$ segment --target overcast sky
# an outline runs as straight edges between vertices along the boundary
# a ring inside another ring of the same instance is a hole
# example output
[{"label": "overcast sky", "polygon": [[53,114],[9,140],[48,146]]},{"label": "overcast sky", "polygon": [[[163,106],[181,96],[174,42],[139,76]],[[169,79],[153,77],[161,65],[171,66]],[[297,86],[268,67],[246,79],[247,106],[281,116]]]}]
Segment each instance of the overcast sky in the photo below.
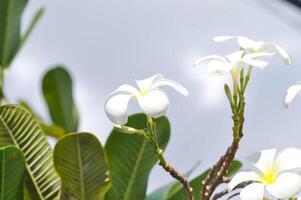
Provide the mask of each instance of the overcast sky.
[{"label": "overcast sky", "polygon": [[[26,10],[23,23],[27,25],[35,11],[42,5],[46,7],[46,13],[13,65],[5,82],[5,90],[11,102],[15,102],[19,99],[24,99],[34,105],[36,110],[46,118],[47,112],[41,94],[41,76],[50,67],[56,64],[65,64],[72,74],[75,82],[75,95],[81,118],[80,130],[93,132],[104,143],[112,127],[111,122],[106,118],[103,107],[107,95],[123,83],[135,84],[133,79],[144,79],[156,73],[160,73],[183,84],[191,93],[187,99],[171,89],[166,89],[170,97],[171,105],[168,115],[172,125],[172,137],[166,151],[167,160],[181,171],[187,171],[196,161],[201,160],[202,164],[196,173],[198,173],[215,162],[231,142],[231,113],[223,92],[223,84],[229,81],[229,77],[212,77],[208,75],[206,67],[192,68],[192,63],[198,58],[215,53],[226,53],[237,50],[236,44],[215,44],[211,38],[217,35],[244,35],[252,38],[276,43],[287,49],[293,59],[292,66],[285,66],[277,57],[271,60],[269,68],[264,71],[255,69],[247,92],[245,134],[238,154],[238,158],[244,158],[252,152],[268,148],[283,148],[293,146],[301,148],[301,97],[296,99],[289,109],[284,109],[281,103],[287,87],[301,80],[301,46],[301,13],[296,8],[278,0],[263,1],[257,0],[228,0],[224,1],[216,0],[103,0],[55,0],[49,1],[31,0]],[[168,182],[172,179],[157,166],[152,172],[150,180],[149,191]],[[133,102],[130,106],[133,112],[138,110]]]}]

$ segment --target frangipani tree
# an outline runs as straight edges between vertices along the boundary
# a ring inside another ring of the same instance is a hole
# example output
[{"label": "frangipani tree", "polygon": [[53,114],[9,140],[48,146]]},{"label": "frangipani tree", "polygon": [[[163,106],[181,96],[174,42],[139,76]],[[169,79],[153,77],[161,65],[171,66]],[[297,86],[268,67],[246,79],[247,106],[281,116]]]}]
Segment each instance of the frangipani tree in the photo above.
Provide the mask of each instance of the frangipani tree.
[{"label": "frangipani tree", "polygon": [[[223,75],[230,74],[232,78],[232,90],[226,83],[224,89],[232,111],[233,127],[233,139],[232,143],[216,164],[195,177],[190,177],[195,167],[185,173],[181,173],[167,162],[164,155],[171,133],[172,122],[168,121],[169,98],[162,88],[166,86],[170,87],[187,98],[189,93],[182,85],[158,73],[146,79],[136,81],[138,88],[125,84],[119,87],[109,95],[104,106],[104,111],[112,122],[113,128],[104,146],[92,133],[78,132],[80,117],[73,94],[72,75],[61,65],[53,67],[43,75],[41,89],[51,121],[47,123],[27,102],[20,100],[19,105],[11,105],[3,91],[3,81],[9,68],[42,15],[44,9],[38,10],[29,26],[24,33],[20,33],[22,15],[28,0],[0,0],[0,163],[0,199],[11,200],[124,200],[203,200],[225,198],[231,198],[238,194],[242,200],[259,200],[264,198],[264,187],[276,198],[294,198],[301,189],[300,185],[301,149],[289,148],[276,155],[276,150],[264,150],[255,157],[255,171],[236,173],[242,168],[242,163],[234,159],[243,135],[245,101],[245,92],[250,80],[253,67],[264,69],[269,63],[263,59],[276,55],[280,56],[286,65],[292,62],[286,51],[278,45],[249,39],[242,36],[220,36],[213,39],[217,42],[236,41],[239,46],[238,50],[225,56],[214,55],[199,59],[193,66],[198,66],[208,60],[208,71],[214,75]],[[176,180],[147,195],[148,178],[152,169],[157,163]],[[301,90],[299,84],[288,89],[284,102],[286,107]],[[128,116],[128,101],[136,101],[142,112]],[[55,138],[55,147],[51,148],[47,137]],[[223,184],[228,184],[227,189],[220,192],[217,188]],[[200,160],[205,154],[195,159]]]}]

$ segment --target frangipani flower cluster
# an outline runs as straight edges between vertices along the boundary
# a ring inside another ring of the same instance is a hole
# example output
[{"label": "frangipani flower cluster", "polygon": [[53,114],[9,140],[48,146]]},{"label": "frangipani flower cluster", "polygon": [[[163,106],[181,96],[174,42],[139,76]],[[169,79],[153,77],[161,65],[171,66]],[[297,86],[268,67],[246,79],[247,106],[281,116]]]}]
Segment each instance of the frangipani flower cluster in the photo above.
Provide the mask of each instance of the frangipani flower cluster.
[{"label": "frangipani flower cluster", "polygon": [[108,117],[114,124],[119,125],[124,125],[127,121],[128,116],[127,114],[128,104],[131,99],[135,99],[137,102],[143,113],[154,118],[160,117],[166,114],[169,106],[169,101],[168,97],[164,91],[159,88],[166,85],[171,87],[183,95],[188,96],[189,92],[180,84],[172,80],[166,79],[160,73],[149,78],[142,80],[136,80],[139,90],[134,87],[130,85],[124,84],[117,88],[114,92],[110,94],[105,104],[105,111]]},{"label": "frangipani flower cluster", "polygon": [[[235,40],[241,48],[237,51],[224,56],[217,55],[213,55],[202,58],[195,62],[194,67],[205,61],[209,61],[208,65],[208,69],[211,74],[220,75],[231,73],[234,89],[233,95],[227,84],[225,87],[225,92],[230,103],[233,115],[233,144],[226,153],[216,165],[212,167],[203,183],[201,194],[201,199],[210,199],[216,188],[226,175],[228,169],[223,166],[229,166],[235,157],[235,153],[230,155],[229,154],[237,151],[243,134],[245,99],[244,92],[249,80],[252,67],[258,67],[262,69],[268,67],[268,62],[264,59],[278,54],[285,64],[290,64],[291,60],[287,52],[281,47],[275,44],[261,41],[255,41],[242,36],[220,36],[212,39],[216,42],[223,42]],[[194,200],[192,190],[187,179],[174,170],[176,169],[168,165],[163,156],[163,152],[158,145],[156,134],[155,123],[152,118],[157,118],[166,114],[169,106],[169,100],[164,91],[160,89],[163,86],[169,86],[185,96],[188,96],[188,91],[180,84],[174,81],[164,78],[160,73],[149,78],[142,80],[137,80],[138,89],[130,85],[126,84],[122,85],[109,95],[105,104],[105,111],[109,119],[114,123],[116,128],[120,128],[121,132],[132,134],[136,133],[149,141],[149,143],[154,145],[155,152],[158,156],[160,165],[175,178],[180,181],[188,193],[190,200]],[[266,192],[278,199],[286,199],[298,194],[301,190],[301,150],[293,148],[289,148],[277,154],[276,149],[265,150],[250,157],[253,162],[255,167],[254,171],[236,173],[228,185],[229,192],[233,191],[239,184],[248,181],[253,181],[240,191],[240,199],[245,200],[262,200]],[[132,127],[123,126],[128,121],[128,104],[131,99],[135,100],[138,104],[143,113],[147,116],[146,129],[138,130]],[[284,102],[286,106],[290,103],[297,93],[301,93],[301,82],[288,89]],[[248,73],[245,77],[243,67],[249,67]]]},{"label": "frangipani flower cluster", "polygon": [[254,181],[240,191],[240,200],[262,200],[264,196],[265,190],[271,195],[275,198],[280,199],[286,199],[292,197],[301,191],[301,150],[294,148],[288,148],[279,153],[274,149],[265,150],[255,154],[249,157],[249,160],[253,162],[255,167],[254,171],[244,172],[237,173],[230,182],[228,186],[229,191],[231,191],[239,184],[243,182],[250,181]]},{"label": "frangipani flower cluster", "polygon": [[217,75],[223,75],[231,72],[233,78],[235,81],[241,69],[247,65],[252,66],[258,67],[262,69],[266,68],[269,63],[261,59],[273,56],[275,54],[281,57],[285,64],[290,64],[291,60],[287,52],[281,47],[277,45],[272,43],[268,43],[261,41],[255,41],[243,36],[219,36],[212,39],[216,42],[226,42],[232,40],[236,40],[240,48],[240,50],[229,54],[225,56],[217,55],[211,55],[200,59],[195,62],[194,67],[202,63],[202,62],[209,61],[208,66],[208,70],[210,74]]}]

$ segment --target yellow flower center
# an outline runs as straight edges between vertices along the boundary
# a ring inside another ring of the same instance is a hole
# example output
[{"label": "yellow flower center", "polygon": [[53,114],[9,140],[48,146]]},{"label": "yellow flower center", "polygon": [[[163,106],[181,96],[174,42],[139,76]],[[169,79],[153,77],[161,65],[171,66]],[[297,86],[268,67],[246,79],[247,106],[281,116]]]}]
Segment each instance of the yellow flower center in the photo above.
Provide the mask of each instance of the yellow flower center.
[{"label": "yellow flower center", "polygon": [[267,170],[264,174],[262,178],[267,184],[271,184],[275,182],[277,177],[277,173],[275,168],[271,168]]},{"label": "yellow flower center", "polygon": [[147,95],[148,91],[149,90],[143,89],[140,91],[140,95],[143,96]]}]

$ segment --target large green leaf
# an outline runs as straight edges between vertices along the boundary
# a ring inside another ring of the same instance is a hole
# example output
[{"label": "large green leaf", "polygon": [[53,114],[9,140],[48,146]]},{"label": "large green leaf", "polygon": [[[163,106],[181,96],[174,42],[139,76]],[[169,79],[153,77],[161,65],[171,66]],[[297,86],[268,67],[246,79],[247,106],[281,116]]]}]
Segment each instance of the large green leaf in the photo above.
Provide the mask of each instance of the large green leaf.
[{"label": "large green leaf", "polygon": [[[164,193],[162,189],[157,190],[148,196],[147,200],[155,200],[154,198],[154,197],[158,197],[156,200],[187,200],[188,198],[186,190],[182,187],[180,183],[176,182],[172,184],[163,187],[166,189]],[[190,185],[193,189],[194,198],[199,200],[200,196],[200,193],[202,181],[205,179],[209,171],[210,170],[208,170],[203,173],[195,178],[191,181],[190,180]],[[230,177],[240,170],[242,166],[241,162],[234,160],[236,161],[233,161],[228,171],[228,172],[227,176]]]},{"label": "large green leaf", "polygon": [[[152,168],[158,160],[156,154],[155,156],[153,148],[143,137],[136,135],[130,135],[118,132],[117,130],[113,130],[107,141],[105,148],[108,156],[110,171],[112,182],[112,186],[107,195],[107,200],[139,200],[144,199],[146,191],[149,174]],[[170,134],[170,126],[167,117],[162,117],[155,120],[157,124],[157,128],[158,140],[161,148],[165,148],[168,142]],[[144,114],[137,114],[130,117],[127,126],[133,127],[139,129],[146,128],[146,118]]]},{"label": "large green leaf", "polygon": [[62,179],[62,186],[64,193],[72,199],[85,200],[96,200],[103,199],[104,194],[106,193],[110,185],[108,173],[108,167],[106,157],[103,148],[95,136],[89,133],[72,133],[61,138],[57,143],[54,150],[54,161],[56,169]]},{"label": "large green leaf", "polygon": [[3,106],[0,106],[0,146],[14,145],[20,149],[25,157],[27,173],[33,189],[30,193],[35,193],[40,200],[52,200],[57,198],[60,190],[60,179],[55,170],[52,158],[52,152],[46,137],[39,127],[36,119],[27,111],[20,106],[10,105]]},{"label": "large green leaf", "polygon": [[0,192],[0,199],[3,200],[22,200],[23,198],[23,187],[25,171],[25,160],[23,155],[21,151],[20,150],[13,146],[9,146],[1,148],[0,149],[0,187],[1,185]]},{"label": "large green leaf", "polygon": [[45,75],[43,79],[43,94],[45,99],[48,106],[49,113],[54,124],[59,126],[63,128],[67,132],[76,132],[78,125],[78,115],[76,107],[73,98],[73,91],[72,80],[70,75],[67,70],[62,67],[58,66],[48,71]]},{"label": "large green leaf", "polygon": [[18,48],[20,40],[20,30],[21,16],[25,7],[27,3],[27,0],[0,0],[0,66],[4,67],[8,67],[8,65],[14,56]]},{"label": "large green leaf", "polygon": [[46,135],[53,137],[58,139],[59,138],[65,135],[66,133],[64,129],[54,124],[50,125],[46,124],[42,119],[32,108],[26,101],[22,100],[20,100],[19,103],[19,105],[26,109],[28,111],[37,119],[42,130]]}]

